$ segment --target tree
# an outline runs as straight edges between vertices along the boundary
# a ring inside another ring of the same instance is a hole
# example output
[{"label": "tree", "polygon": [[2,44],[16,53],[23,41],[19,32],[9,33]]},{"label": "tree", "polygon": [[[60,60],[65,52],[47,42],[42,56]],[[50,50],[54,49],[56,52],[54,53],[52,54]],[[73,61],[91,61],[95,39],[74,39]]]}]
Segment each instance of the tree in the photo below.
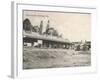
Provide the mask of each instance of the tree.
[{"label": "tree", "polygon": [[58,33],[57,30],[54,30],[53,32],[53,36],[54,36],[58,37]]},{"label": "tree", "polygon": [[27,17],[23,22],[23,29],[26,31],[31,31],[32,30],[32,26],[30,21]]}]

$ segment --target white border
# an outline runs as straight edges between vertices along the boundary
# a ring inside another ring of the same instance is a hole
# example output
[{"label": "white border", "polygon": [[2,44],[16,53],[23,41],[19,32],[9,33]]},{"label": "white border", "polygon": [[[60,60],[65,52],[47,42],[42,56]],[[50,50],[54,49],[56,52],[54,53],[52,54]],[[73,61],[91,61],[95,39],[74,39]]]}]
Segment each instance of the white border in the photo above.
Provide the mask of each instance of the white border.
[{"label": "white border", "polygon": [[[33,4],[17,3],[13,3],[13,7],[12,11],[13,9],[12,15],[13,13],[12,24],[12,31],[13,35],[12,36],[13,40],[12,38],[13,43],[12,48],[13,48],[12,53],[12,77],[16,78],[21,77],[19,78],[24,77],[40,77],[60,75],[65,75],[75,73],[85,73],[96,72],[96,44],[97,44],[96,41],[96,35],[95,37],[97,28],[96,25],[96,8],[94,7],[86,7],[82,6],[78,7],[76,6],[63,6],[47,5],[49,6],[45,5],[39,5]],[[89,13],[91,14],[91,23],[92,31],[91,29],[92,33],[92,45],[91,43],[92,47],[91,60],[91,66],[89,67],[73,67],[61,68],[39,69],[23,70],[22,67],[22,60],[23,56],[21,55],[23,54],[22,47],[23,49],[22,42],[22,11],[23,9],[30,10],[38,10],[55,11],[72,12]]]}]

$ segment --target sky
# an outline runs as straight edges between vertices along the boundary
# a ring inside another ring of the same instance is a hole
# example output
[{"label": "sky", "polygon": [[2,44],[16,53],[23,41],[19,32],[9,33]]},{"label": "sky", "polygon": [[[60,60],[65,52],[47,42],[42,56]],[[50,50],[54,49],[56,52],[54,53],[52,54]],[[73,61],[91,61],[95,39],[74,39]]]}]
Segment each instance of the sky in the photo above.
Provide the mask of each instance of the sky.
[{"label": "sky", "polygon": [[33,26],[38,25],[38,26],[40,25],[40,21],[43,20],[43,32],[45,31],[48,19],[49,21],[50,19],[50,27],[52,27],[57,30],[59,34],[62,34],[63,38],[66,39],[70,40],[71,41],[82,41],[80,40],[85,41],[85,40],[90,41],[91,39],[91,14],[85,13],[80,13],[64,12],[54,12],[38,11],[32,11],[26,10],[24,11],[23,12],[23,20],[27,18],[31,21],[31,23]]}]

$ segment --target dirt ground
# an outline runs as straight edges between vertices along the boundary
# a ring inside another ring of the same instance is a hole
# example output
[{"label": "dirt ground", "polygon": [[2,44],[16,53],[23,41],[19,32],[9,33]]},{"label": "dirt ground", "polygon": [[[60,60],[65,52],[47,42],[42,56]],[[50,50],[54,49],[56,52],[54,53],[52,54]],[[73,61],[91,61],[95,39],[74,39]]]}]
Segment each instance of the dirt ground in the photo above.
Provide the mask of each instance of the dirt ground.
[{"label": "dirt ground", "polygon": [[47,68],[55,68],[64,67],[68,67],[83,66],[90,66],[91,64],[91,52],[89,51],[78,51],[63,49],[38,49],[28,48],[24,48],[23,55],[23,69],[32,69]]}]

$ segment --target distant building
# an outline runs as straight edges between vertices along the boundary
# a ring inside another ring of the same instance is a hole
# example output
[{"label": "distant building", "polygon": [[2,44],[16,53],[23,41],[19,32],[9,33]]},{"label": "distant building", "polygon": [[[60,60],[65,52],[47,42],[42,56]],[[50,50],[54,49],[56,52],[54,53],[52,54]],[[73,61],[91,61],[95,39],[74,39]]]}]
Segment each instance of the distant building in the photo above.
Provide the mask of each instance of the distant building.
[{"label": "distant building", "polygon": [[40,24],[39,33],[42,34],[43,25],[43,21],[41,21]]},{"label": "distant building", "polygon": [[49,19],[46,27],[46,32],[45,30],[46,33],[46,35],[50,26],[50,22]]},{"label": "distant building", "polygon": [[84,51],[89,50],[90,50],[91,46],[91,41],[87,41],[83,42],[81,41],[79,42],[72,42],[72,48],[78,51],[82,50],[86,50]]}]

